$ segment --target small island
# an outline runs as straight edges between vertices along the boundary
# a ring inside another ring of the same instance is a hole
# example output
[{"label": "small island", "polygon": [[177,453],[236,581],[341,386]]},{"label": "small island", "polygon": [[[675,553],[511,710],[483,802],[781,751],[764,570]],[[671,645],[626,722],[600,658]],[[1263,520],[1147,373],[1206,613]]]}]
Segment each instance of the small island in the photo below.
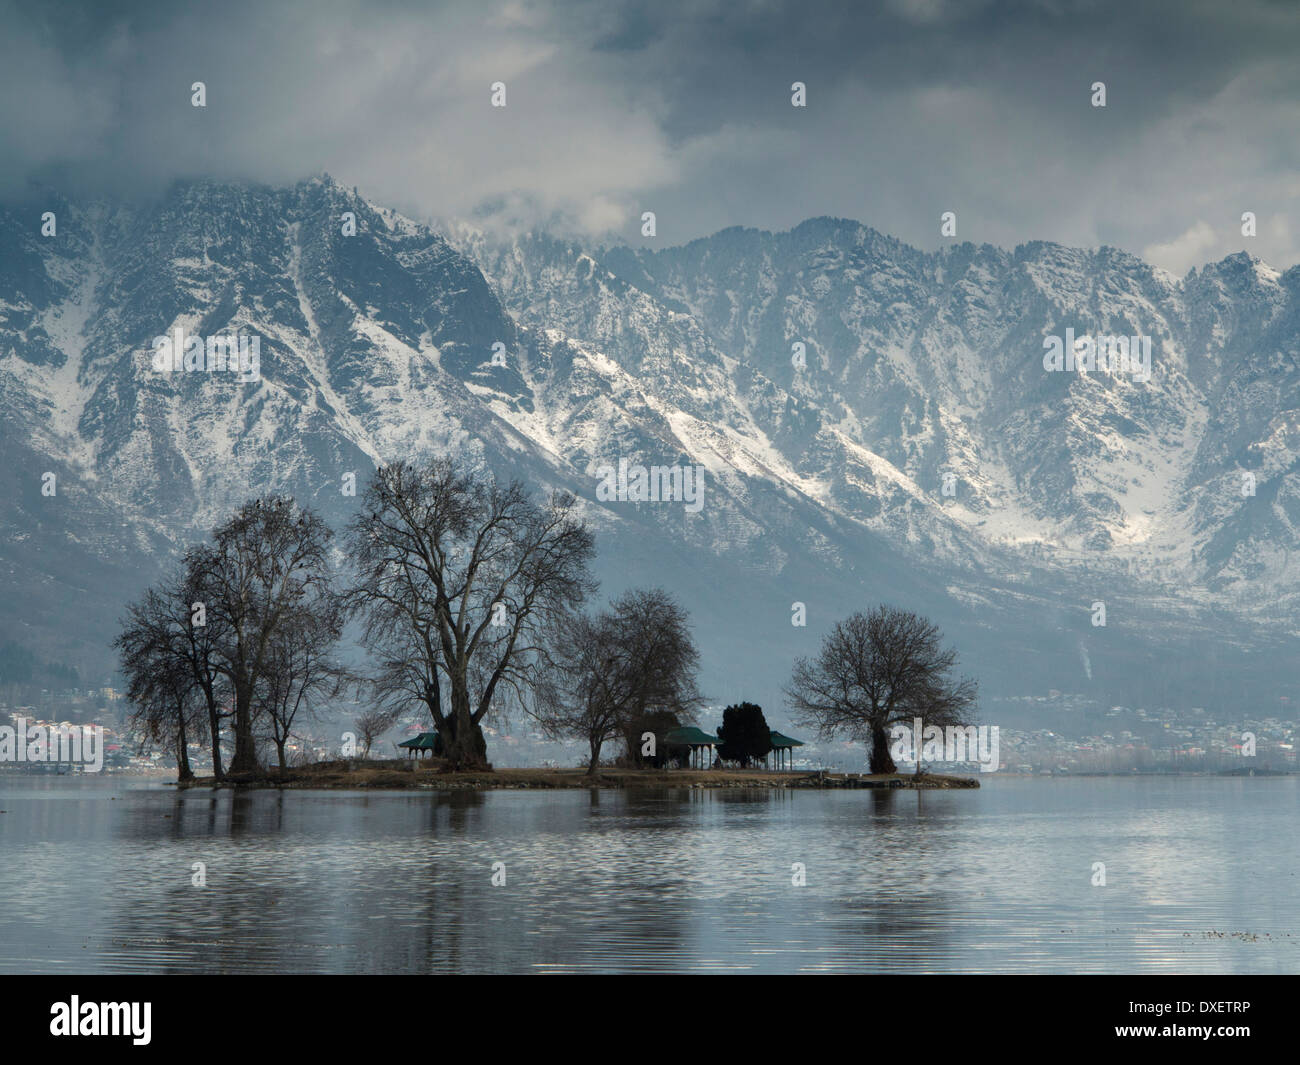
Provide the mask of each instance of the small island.
[{"label": "small island", "polygon": [[[457,456],[381,464],[365,487],[339,550],[322,515],[285,494],[246,501],[157,584],[128,606],[115,642],[125,682],[130,728],[142,747],[156,743],[174,751],[179,784],[287,788],[427,788],[437,790],[516,788],[974,788],[976,779],[926,774],[923,762],[979,763],[981,771],[998,768],[997,728],[974,725],[977,684],[954,673],[957,655],[932,620],[884,602],[833,623],[794,660],[784,693],[793,726],[813,729],[820,738],[860,741],[866,749],[867,774],[834,773],[812,765],[795,772],[795,750],[805,742],[771,728],[760,705],[747,700],[724,707],[714,735],[698,726],[708,701],[697,685],[700,657],[686,608],[663,587],[628,587],[593,612],[595,535],[575,496],[557,490],[537,498],[522,481],[505,482]],[[493,769],[487,747],[488,720],[507,711],[524,714],[549,739],[582,744],[586,768]],[[336,719],[346,706],[354,710],[353,728],[302,765],[291,765],[304,722],[325,713]],[[371,762],[372,745],[403,724],[427,729],[401,743],[408,761]],[[189,759],[191,741],[205,747],[212,777],[199,776]],[[806,625],[805,603],[793,603],[791,630]],[[906,760],[918,766],[914,776],[897,772]]]}]

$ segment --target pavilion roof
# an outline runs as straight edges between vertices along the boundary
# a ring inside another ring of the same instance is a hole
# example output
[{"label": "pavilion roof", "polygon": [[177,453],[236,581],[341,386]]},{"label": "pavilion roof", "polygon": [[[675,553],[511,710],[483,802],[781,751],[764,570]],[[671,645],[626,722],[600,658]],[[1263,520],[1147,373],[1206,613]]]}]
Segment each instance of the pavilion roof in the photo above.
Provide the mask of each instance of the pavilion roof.
[{"label": "pavilion roof", "polygon": [[708,734],[693,726],[688,726],[670,730],[665,737],[665,743],[672,745],[699,746],[712,745],[716,746],[719,742],[717,736]]},{"label": "pavilion roof", "polygon": [[784,735],[774,730],[769,730],[771,745],[775,748],[792,748],[798,746],[804,746],[803,742]]},{"label": "pavilion roof", "polygon": [[418,735],[399,743],[398,747],[416,750],[434,750],[438,742],[438,734],[434,732],[423,732]]}]

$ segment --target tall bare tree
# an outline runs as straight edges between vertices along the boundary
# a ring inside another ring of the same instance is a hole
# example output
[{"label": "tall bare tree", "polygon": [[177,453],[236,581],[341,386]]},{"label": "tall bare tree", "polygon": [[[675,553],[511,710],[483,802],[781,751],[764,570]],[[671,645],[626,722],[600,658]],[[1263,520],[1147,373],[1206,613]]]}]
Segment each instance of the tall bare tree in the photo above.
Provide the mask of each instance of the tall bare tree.
[{"label": "tall bare tree", "polygon": [[866,614],[858,613],[835,625],[825,638],[816,659],[798,658],[786,693],[796,721],[814,728],[822,738],[845,735],[869,745],[872,773],[894,773],[897,768],[890,752],[889,727],[921,717],[926,724],[959,724],[973,707],[977,692],[975,681],[951,676],[958,657],[954,649],[942,647],[942,633],[932,622],[912,612],[882,604]]},{"label": "tall bare tree", "polygon": [[482,722],[504,690],[520,694],[548,662],[545,634],[581,603],[594,585],[587,568],[594,551],[593,536],[577,513],[574,497],[558,492],[542,503],[535,502],[519,482],[504,484],[458,467],[450,458],[437,458],[422,464],[400,462],[380,468],[366,489],[360,512],[350,527],[349,544],[359,574],[349,599],[364,618],[363,642],[384,656],[378,680],[387,699],[417,698],[427,707],[449,761],[460,768],[487,765]]},{"label": "tall bare tree", "polygon": [[325,608],[331,597],[327,551],[333,533],[315,513],[298,505],[292,498],[271,496],[250,501],[214,531],[214,544],[193,553],[195,592],[205,603],[209,619],[217,619],[221,626],[213,647],[215,667],[229,682],[234,703],[234,751],[230,767],[231,773],[246,773],[257,769],[255,720],[265,704],[260,698],[288,632],[309,630],[299,620]]}]

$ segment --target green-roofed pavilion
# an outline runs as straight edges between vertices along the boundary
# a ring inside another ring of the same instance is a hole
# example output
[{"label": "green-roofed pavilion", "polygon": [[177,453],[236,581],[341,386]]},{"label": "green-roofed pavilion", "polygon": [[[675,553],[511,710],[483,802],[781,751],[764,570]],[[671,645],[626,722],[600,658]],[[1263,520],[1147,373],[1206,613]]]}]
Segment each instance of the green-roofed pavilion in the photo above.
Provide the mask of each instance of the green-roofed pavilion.
[{"label": "green-roofed pavilion", "polygon": [[399,743],[398,747],[408,749],[408,758],[426,752],[432,755],[441,754],[442,746],[441,739],[437,732],[423,732],[416,736]]},{"label": "green-roofed pavilion", "polygon": [[708,734],[692,725],[671,730],[665,735],[665,743],[669,748],[678,747],[689,747],[692,765],[695,766],[698,752],[699,768],[708,768],[712,761],[712,752],[719,742],[717,736]]},{"label": "green-roofed pavilion", "polygon": [[802,741],[786,736],[774,730],[769,730],[769,736],[773,751],[777,756],[779,769],[783,763],[792,768],[792,751],[794,747],[803,746]]}]

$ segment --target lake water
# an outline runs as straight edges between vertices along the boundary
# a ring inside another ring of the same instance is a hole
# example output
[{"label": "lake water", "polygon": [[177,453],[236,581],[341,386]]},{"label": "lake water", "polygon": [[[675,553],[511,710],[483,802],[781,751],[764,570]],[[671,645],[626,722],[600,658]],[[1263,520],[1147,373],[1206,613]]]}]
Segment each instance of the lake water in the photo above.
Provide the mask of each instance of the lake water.
[{"label": "lake water", "polygon": [[[1300,973],[1300,789],[1296,778],[983,779],[980,791],[733,791],[187,792],[110,777],[37,777],[3,774],[0,783],[0,972],[557,972],[561,971]],[[193,886],[194,863],[205,863],[206,887]],[[1093,885],[1095,862],[1105,863],[1106,886]],[[505,885],[492,885],[494,863],[504,863]],[[804,886],[793,885],[795,862],[806,869]]]}]

